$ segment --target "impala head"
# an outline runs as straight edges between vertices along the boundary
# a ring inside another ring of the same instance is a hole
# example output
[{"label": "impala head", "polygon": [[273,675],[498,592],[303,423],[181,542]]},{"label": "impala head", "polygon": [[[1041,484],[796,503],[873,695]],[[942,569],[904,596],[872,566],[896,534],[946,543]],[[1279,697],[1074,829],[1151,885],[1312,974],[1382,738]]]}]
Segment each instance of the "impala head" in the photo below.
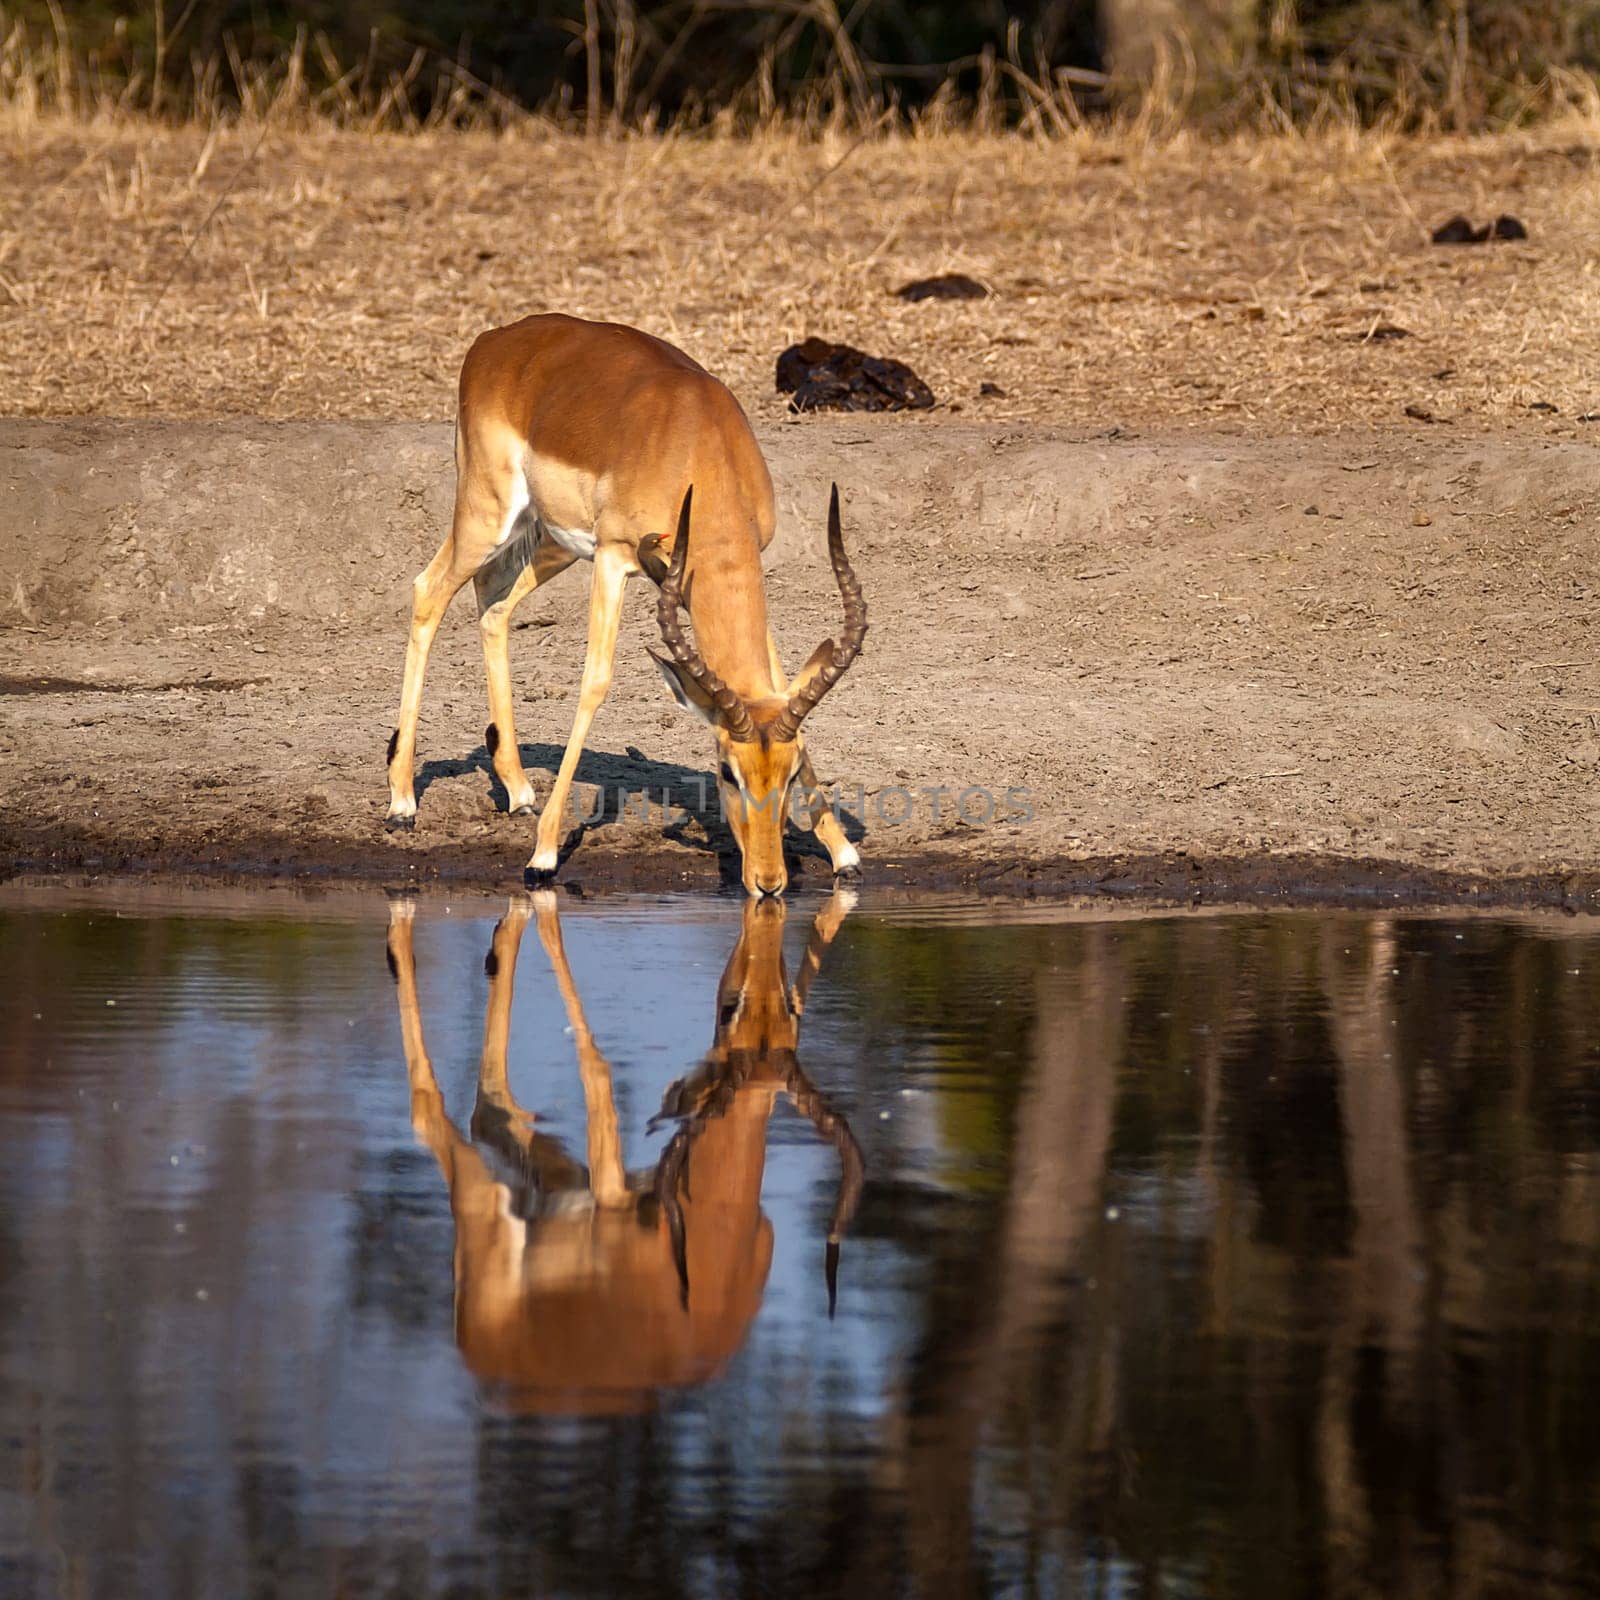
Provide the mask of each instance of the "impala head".
[{"label": "impala head", "polygon": [[787,884],[782,835],[790,794],[805,755],[800,724],[855,659],[865,638],[867,613],[860,585],[844,553],[837,487],[832,486],[828,530],[829,555],[843,603],[844,625],[838,638],[824,640],[784,692],[747,702],[711,670],[684,632],[680,611],[691,514],[692,486],[684,498],[670,567],[660,558],[657,539],[640,546],[641,562],[659,587],[658,622],[669,656],[650,651],[678,702],[713,727],[717,742],[717,779],[723,810],[741,853],[743,883],[748,895],[781,895]]},{"label": "impala head", "polygon": [[861,1198],[864,1178],[863,1155],[847,1123],[811,1084],[795,1053],[806,994],[828,946],[854,902],[853,892],[837,889],[812,923],[800,983],[791,984],[782,949],[787,909],[782,899],[759,897],[745,902],[741,934],[718,985],[715,1038],[700,1070],[670,1087],[662,1111],[684,1119],[657,1165],[655,1192],[666,1220],[683,1291],[688,1296],[692,1278],[686,1248],[684,1201],[715,1202],[718,1173],[697,1177],[692,1191],[685,1178],[690,1152],[735,1110],[741,1096],[781,1085],[797,1109],[839,1153],[841,1170],[826,1242],[825,1263],[829,1316],[834,1316],[840,1246]]}]

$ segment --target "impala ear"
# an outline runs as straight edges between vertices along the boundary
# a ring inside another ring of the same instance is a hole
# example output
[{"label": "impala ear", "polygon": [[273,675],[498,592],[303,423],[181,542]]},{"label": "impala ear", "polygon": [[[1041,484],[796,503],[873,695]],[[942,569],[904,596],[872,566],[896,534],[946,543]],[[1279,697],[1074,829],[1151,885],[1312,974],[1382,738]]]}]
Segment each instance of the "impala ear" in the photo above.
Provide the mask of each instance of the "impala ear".
[{"label": "impala ear", "polygon": [[836,646],[832,639],[825,639],[814,651],[803,667],[790,683],[787,693],[791,698],[801,693],[811,682],[820,669],[831,661]]},{"label": "impala ear", "polygon": [[701,720],[714,727],[718,724],[715,706],[701,685],[674,661],[661,655],[647,645],[647,652],[655,662],[672,695],[679,705]]}]

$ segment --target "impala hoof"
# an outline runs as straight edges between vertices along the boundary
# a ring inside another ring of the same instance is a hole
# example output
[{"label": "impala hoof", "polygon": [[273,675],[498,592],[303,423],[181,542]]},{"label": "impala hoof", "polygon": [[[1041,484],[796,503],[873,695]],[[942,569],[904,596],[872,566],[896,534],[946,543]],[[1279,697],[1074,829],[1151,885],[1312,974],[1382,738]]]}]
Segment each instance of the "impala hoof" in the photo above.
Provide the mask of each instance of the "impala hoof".
[{"label": "impala hoof", "polygon": [[415,829],[415,815],[391,815],[385,817],[384,826],[387,832],[409,832]]},{"label": "impala hoof", "polygon": [[510,809],[508,814],[513,817],[527,817],[535,814],[536,808],[533,803],[526,803]]}]

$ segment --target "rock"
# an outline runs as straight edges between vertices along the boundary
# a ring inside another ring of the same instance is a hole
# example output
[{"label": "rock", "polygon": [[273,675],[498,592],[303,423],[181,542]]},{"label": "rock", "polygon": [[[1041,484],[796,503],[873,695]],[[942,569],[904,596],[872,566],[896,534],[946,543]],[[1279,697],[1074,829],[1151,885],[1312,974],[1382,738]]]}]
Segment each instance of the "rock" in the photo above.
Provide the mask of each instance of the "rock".
[{"label": "rock", "polygon": [[875,357],[853,347],[811,337],[782,351],[776,363],[776,386],[779,392],[792,394],[790,408],[796,412],[825,409],[852,411],[891,411],[932,408],[936,401],[930,388],[911,368],[892,358]]}]

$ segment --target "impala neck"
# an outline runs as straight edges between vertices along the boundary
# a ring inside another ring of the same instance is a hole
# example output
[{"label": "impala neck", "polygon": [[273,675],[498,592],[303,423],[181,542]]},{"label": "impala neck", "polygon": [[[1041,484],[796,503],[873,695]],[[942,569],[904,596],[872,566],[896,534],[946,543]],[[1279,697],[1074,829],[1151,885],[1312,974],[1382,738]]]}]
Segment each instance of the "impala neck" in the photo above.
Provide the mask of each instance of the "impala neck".
[{"label": "impala neck", "polygon": [[686,599],[699,649],[711,670],[748,702],[758,701],[780,691],[773,683],[768,650],[768,618],[760,560],[760,548],[752,531],[742,524],[734,529],[701,526],[697,518],[693,536]]}]

